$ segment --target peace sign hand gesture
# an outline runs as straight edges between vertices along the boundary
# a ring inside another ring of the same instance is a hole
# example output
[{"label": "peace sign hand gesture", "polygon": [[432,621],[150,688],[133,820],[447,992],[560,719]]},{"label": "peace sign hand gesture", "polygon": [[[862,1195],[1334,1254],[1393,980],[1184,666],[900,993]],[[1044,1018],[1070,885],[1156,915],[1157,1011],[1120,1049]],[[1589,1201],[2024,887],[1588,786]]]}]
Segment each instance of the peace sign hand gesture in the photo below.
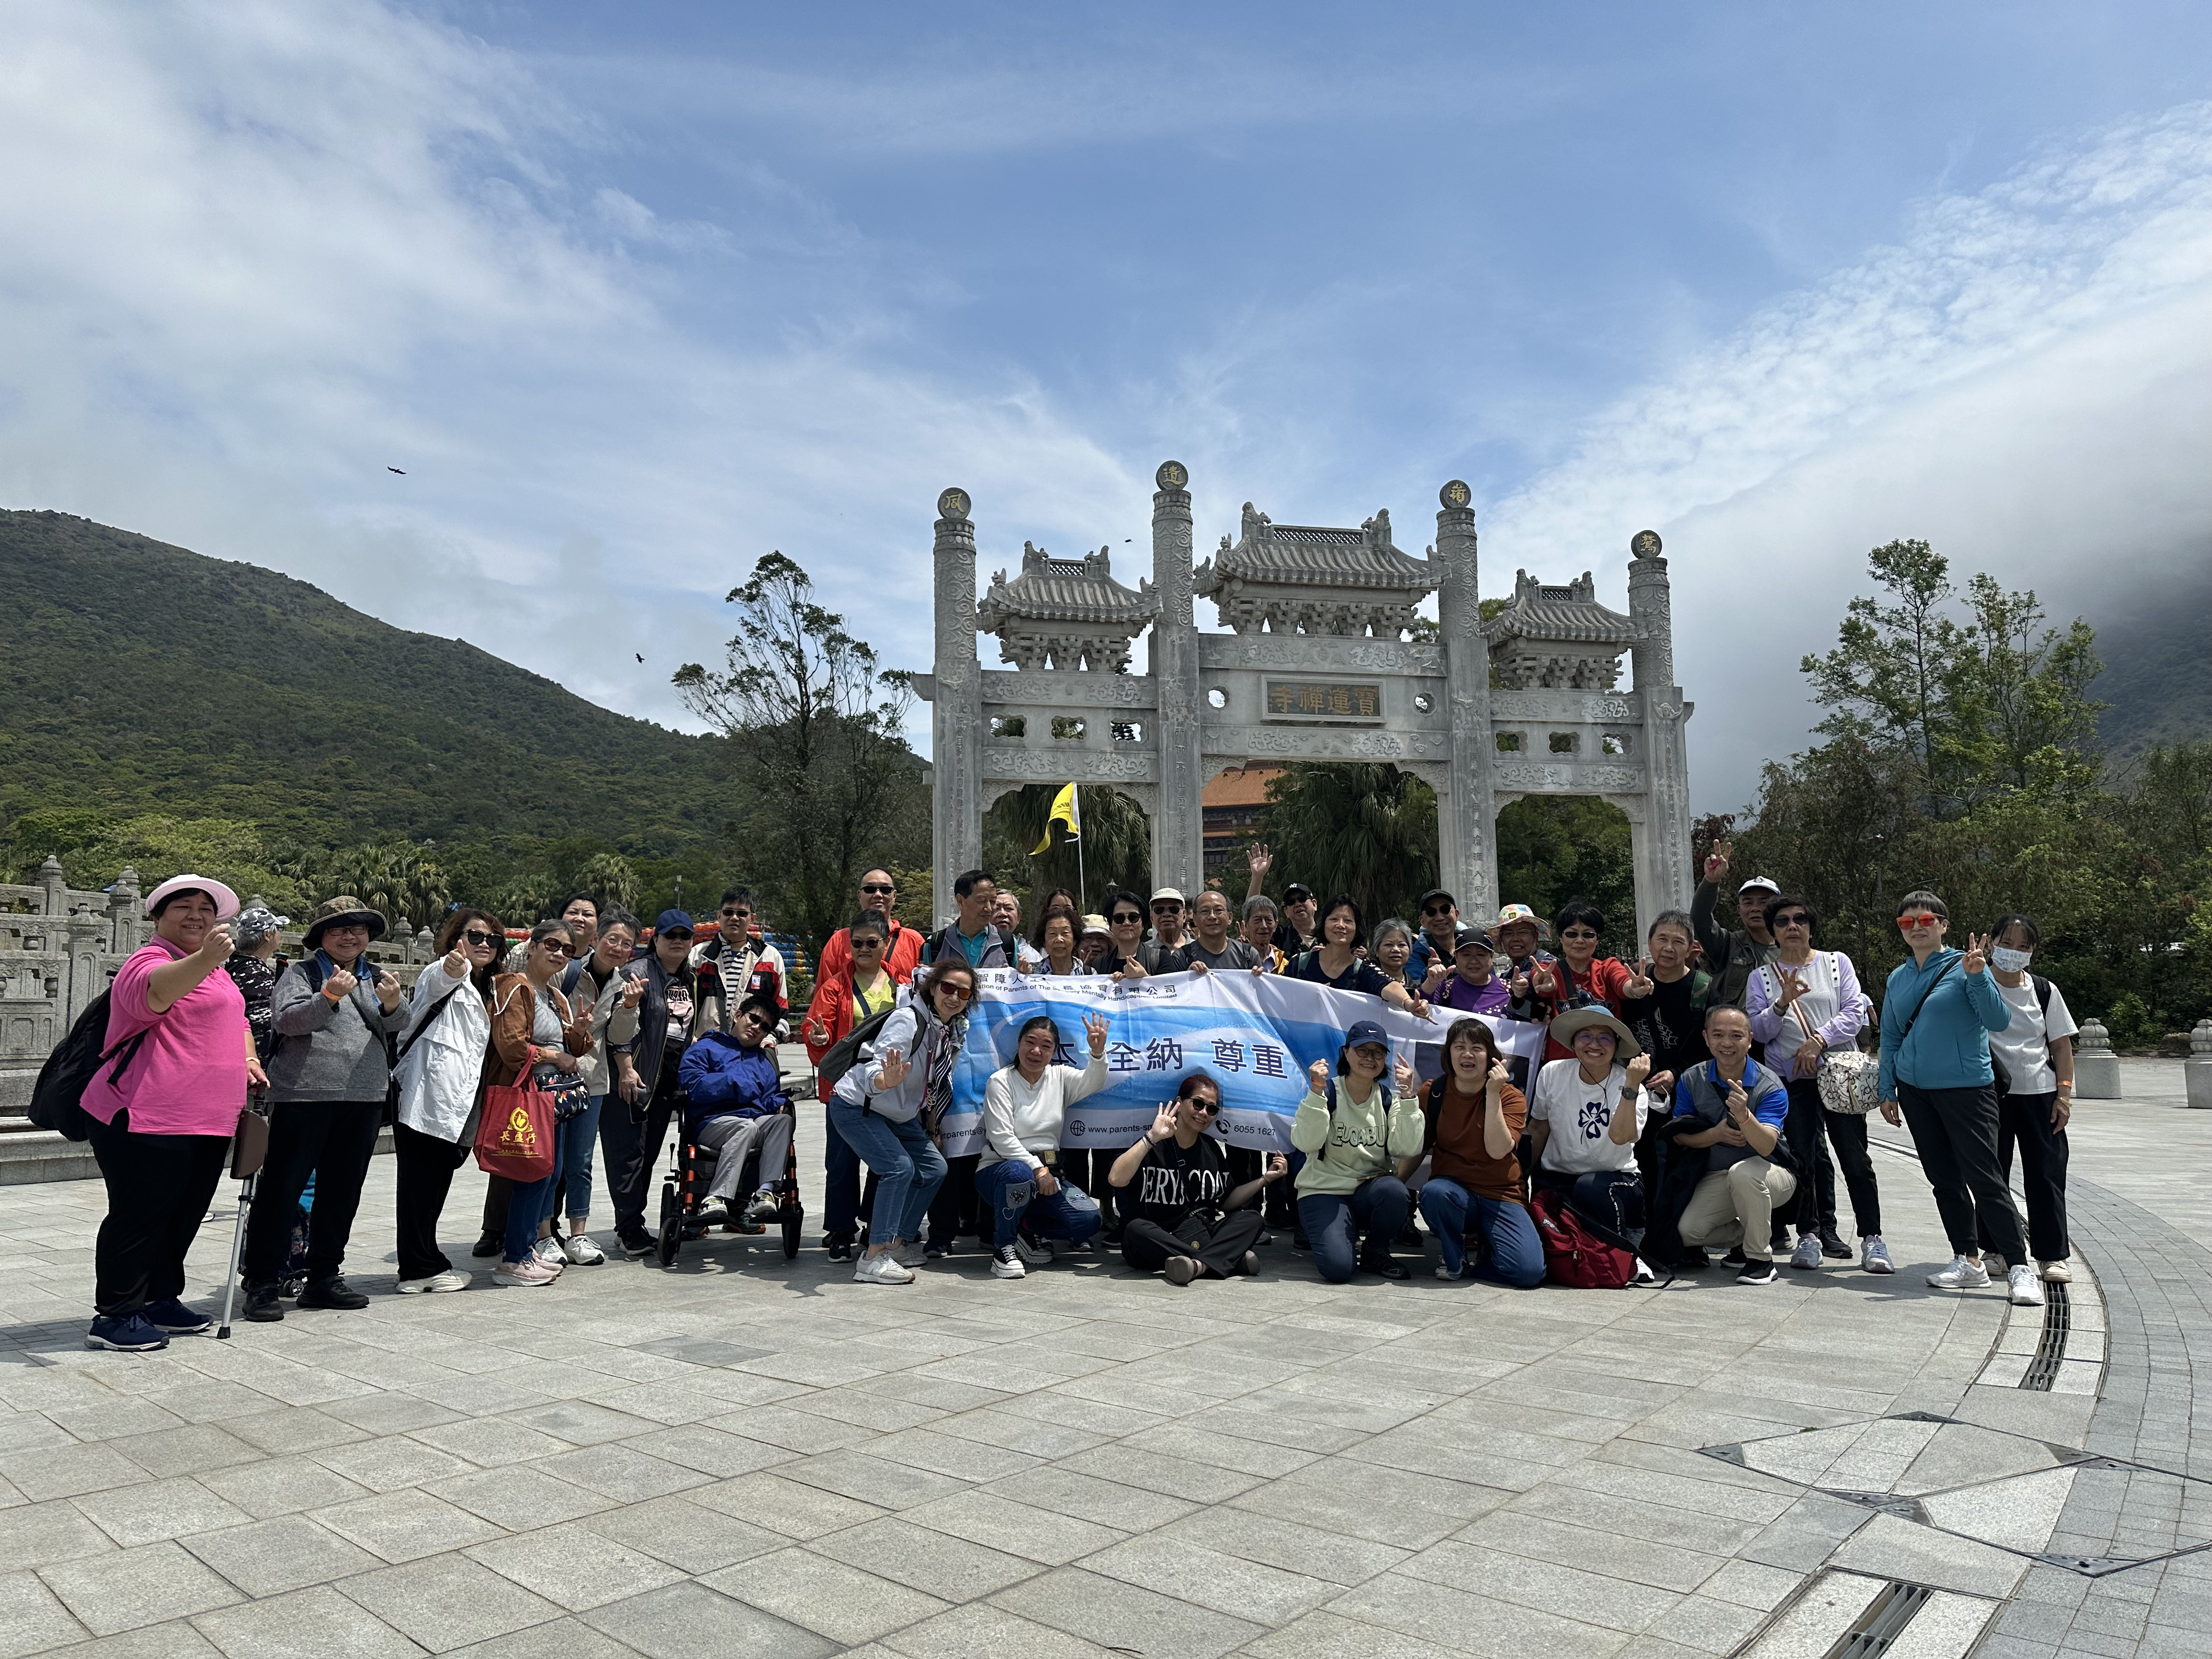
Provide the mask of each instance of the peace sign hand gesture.
[{"label": "peace sign hand gesture", "polygon": [[1623,988],[1622,996],[1631,999],[1644,999],[1650,997],[1654,994],[1655,985],[1650,975],[1651,961],[1647,956],[1629,976]]},{"label": "peace sign hand gesture", "polygon": [[1716,882],[1727,874],[1729,868],[1733,844],[1731,841],[1717,842],[1705,861],[1704,875],[1706,881]]},{"label": "peace sign hand gesture", "polygon": [[1084,1021],[1091,1056],[1095,1059],[1102,1058],[1106,1051],[1109,1026],[1107,1019],[1102,1014],[1085,1014]]},{"label": "peace sign hand gesture", "polygon": [[1980,975],[1984,969],[1990,940],[1989,935],[1971,935],[1969,945],[1963,962],[1964,972],[1969,975]]}]

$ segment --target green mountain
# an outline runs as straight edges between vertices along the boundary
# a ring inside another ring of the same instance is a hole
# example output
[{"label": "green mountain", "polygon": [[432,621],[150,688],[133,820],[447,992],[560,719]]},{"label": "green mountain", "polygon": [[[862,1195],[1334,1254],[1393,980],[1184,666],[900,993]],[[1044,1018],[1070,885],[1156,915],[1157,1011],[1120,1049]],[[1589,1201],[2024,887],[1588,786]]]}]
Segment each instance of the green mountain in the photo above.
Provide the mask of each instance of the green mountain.
[{"label": "green mountain", "polygon": [[308,584],[250,565],[225,562],[60,513],[0,511],[0,614],[6,615],[8,650],[0,663],[0,817],[64,805],[249,821],[274,834],[333,845],[393,837],[478,842],[586,835],[635,856],[664,857],[720,834],[738,811],[715,743],[608,711],[469,643],[400,630],[344,605]]},{"label": "green mountain", "polygon": [[2100,731],[2113,768],[2122,771],[2154,745],[2212,739],[2212,556],[2170,578],[2160,578],[2130,606],[2115,607],[2112,614],[2091,617],[2105,670],[2092,689],[2095,698],[2110,705],[2099,720]]}]

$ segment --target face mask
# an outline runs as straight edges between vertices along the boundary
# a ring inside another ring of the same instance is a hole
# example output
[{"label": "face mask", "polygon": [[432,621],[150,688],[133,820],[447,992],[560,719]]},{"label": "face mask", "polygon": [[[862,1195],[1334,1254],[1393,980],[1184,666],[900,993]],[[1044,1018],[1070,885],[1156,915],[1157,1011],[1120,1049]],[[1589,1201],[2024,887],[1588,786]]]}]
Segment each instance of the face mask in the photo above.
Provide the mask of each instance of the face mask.
[{"label": "face mask", "polygon": [[1996,946],[1990,952],[1991,962],[1997,969],[2008,974],[2022,972],[2027,969],[2033,957],[2032,950],[2021,950],[2002,946]]}]

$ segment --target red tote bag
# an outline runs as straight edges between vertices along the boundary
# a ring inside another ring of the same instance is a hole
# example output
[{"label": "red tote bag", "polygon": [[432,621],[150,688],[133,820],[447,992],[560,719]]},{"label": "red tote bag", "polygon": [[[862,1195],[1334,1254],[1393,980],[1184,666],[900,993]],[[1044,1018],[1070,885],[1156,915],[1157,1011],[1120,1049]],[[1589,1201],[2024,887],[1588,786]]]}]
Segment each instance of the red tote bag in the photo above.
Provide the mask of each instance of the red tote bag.
[{"label": "red tote bag", "polygon": [[551,1174],[555,1162],[553,1096],[548,1091],[527,1086],[492,1085],[485,1091],[475,1147],[477,1164],[485,1172],[520,1183],[538,1182]]}]

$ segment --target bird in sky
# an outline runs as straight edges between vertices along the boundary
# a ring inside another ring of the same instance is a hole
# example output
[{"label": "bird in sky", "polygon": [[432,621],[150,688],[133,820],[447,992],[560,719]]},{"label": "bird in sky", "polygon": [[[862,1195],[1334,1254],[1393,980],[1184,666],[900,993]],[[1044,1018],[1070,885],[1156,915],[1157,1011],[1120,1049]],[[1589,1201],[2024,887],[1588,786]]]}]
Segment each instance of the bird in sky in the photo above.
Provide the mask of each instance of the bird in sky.
[{"label": "bird in sky", "polygon": [[633,653],[636,655],[636,660],[641,664],[644,663],[645,659],[641,653]]},{"label": "bird in sky", "polygon": [[393,466],[387,466],[387,471],[400,476],[406,476],[404,471]]}]

